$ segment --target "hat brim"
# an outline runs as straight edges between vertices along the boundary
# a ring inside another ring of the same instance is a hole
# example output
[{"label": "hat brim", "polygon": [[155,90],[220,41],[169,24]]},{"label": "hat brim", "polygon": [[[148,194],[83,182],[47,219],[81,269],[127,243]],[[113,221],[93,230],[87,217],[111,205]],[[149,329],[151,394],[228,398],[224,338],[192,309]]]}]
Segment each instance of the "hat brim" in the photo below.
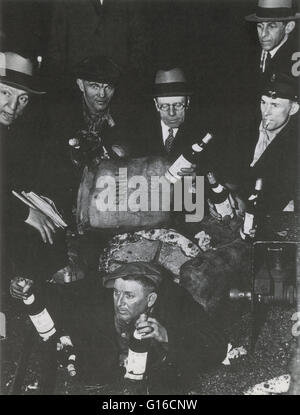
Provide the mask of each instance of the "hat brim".
[{"label": "hat brim", "polygon": [[24,74],[13,70],[5,69],[5,75],[0,75],[0,82],[18,89],[20,89],[32,94],[37,94],[41,95],[46,93],[46,91],[42,91],[41,82],[39,78]]},{"label": "hat brim", "polygon": [[245,18],[246,21],[253,22],[266,22],[271,21],[269,22],[280,21],[291,21],[300,19],[300,13],[296,13],[296,14],[292,16],[279,17],[260,17],[255,14],[247,15]]}]

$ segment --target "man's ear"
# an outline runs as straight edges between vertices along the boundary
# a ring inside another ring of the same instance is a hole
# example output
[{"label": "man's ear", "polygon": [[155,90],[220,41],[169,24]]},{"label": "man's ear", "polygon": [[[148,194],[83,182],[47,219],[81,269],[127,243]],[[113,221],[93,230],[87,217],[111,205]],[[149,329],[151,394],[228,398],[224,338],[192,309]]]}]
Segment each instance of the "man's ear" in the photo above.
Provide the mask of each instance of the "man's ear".
[{"label": "man's ear", "polygon": [[294,29],[296,24],[295,21],[291,21],[287,23],[285,28],[285,32],[288,36]]},{"label": "man's ear", "polygon": [[188,109],[190,105],[190,96],[187,96],[186,99],[186,109]]},{"label": "man's ear", "polygon": [[84,91],[84,87],[83,80],[78,78],[76,81],[79,88],[82,93]]},{"label": "man's ear", "polygon": [[156,301],[157,297],[157,293],[153,292],[149,294],[148,295],[148,308],[151,308],[154,304]]},{"label": "man's ear", "polygon": [[289,115],[293,115],[297,113],[299,109],[299,103],[297,102],[292,102],[292,104]]},{"label": "man's ear", "polygon": [[153,99],[153,100],[155,104],[156,109],[159,113],[159,109],[158,104],[156,98]]}]

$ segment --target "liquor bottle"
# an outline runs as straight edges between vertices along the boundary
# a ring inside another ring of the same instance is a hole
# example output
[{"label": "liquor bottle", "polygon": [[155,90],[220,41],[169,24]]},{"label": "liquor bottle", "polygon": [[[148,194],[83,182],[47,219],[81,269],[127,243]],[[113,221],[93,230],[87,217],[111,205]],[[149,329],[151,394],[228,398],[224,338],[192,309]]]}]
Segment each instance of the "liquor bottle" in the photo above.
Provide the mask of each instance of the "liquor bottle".
[{"label": "liquor bottle", "polygon": [[76,365],[76,351],[72,342],[70,336],[63,334],[59,339],[57,345],[57,349],[61,356],[60,361],[61,365],[67,369],[69,376],[73,377],[77,374]]},{"label": "liquor bottle", "polygon": [[213,137],[210,133],[207,133],[203,139],[199,142],[195,143],[181,154],[177,159],[169,168],[165,174],[165,176],[170,183],[175,183],[182,178],[177,173],[180,172],[181,168],[190,168],[192,164],[196,163],[200,154],[204,151],[206,146],[210,142]]},{"label": "liquor bottle", "polygon": [[[151,340],[149,339],[143,339],[143,336],[135,330],[129,342],[129,346],[128,357],[127,361],[125,378],[133,380],[143,380],[146,370],[148,353],[150,348],[150,344]],[[146,317],[143,318],[144,322],[147,319],[146,315],[141,315]]]},{"label": "liquor bottle", "polygon": [[260,203],[262,187],[263,187],[263,179],[259,177],[256,181],[255,188],[253,193],[248,199],[243,224],[240,230],[241,239],[250,241],[252,239],[250,236],[250,230],[255,229],[258,224],[259,220],[259,216],[261,213]]},{"label": "liquor bottle", "polygon": [[23,300],[23,301],[26,306],[27,311],[30,318],[38,333],[42,338],[45,342],[47,340],[56,333],[56,330],[54,322],[46,308],[42,304],[36,296],[32,293],[28,298]]},{"label": "liquor bottle", "polygon": [[209,197],[211,201],[214,205],[217,212],[223,218],[226,216],[230,216],[230,218],[234,218],[234,211],[230,202],[228,189],[219,183],[217,181],[213,172],[208,172],[207,176],[211,191]]}]

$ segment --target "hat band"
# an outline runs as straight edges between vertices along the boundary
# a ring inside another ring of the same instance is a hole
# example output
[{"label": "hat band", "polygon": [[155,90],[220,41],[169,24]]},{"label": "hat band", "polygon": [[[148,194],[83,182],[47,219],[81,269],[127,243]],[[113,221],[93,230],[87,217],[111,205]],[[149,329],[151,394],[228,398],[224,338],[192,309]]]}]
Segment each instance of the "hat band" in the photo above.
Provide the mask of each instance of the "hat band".
[{"label": "hat band", "polygon": [[157,95],[158,96],[161,94],[165,95],[168,94],[173,94],[175,93],[179,95],[182,94],[189,94],[190,92],[188,91],[187,84],[183,82],[171,82],[169,83],[163,83],[155,84],[154,87],[153,93]]},{"label": "hat band", "polygon": [[257,6],[256,11],[256,16],[260,18],[278,18],[278,19],[282,18],[291,17],[295,15],[296,13],[294,8],[289,8],[285,7],[279,8],[265,8]]},{"label": "hat band", "polygon": [[13,87],[26,91],[30,91],[39,90],[40,86],[32,76],[16,71],[5,68],[5,76],[1,75],[1,69],[3,69],[4,68],[0,68],[0,82],[11,84]]}]

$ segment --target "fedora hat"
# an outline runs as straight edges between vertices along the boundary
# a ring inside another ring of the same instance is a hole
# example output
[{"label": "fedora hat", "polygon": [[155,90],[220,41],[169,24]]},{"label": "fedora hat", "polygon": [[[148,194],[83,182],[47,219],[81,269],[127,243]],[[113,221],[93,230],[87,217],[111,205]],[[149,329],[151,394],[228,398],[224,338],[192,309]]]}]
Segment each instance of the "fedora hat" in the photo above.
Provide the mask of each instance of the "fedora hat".
[{"label": "fedora hat", "polygon": [[256,9],[256,13],[249,15],[245,17],[246,20],[252,22],[282,21],[289,21],[296,20],[300,18],[300,13],[296,13],[296,10],[293,3],[293,0],[259,0],[258,5]]},{"label": "fedora hat", "polygon": [[152,95],[154,97],[185,96],[192,95],[192,91],[187,83],[185,76],[181,68],[176,67],[168,70],[159,70],[156,72],[155,81],[153,88]]},{"label": "fedora hat", "polygon": [[29,93],[36,94],[45,94],[46,92],[41,90],[40,80],[33,74],[33,65],[30,59],[25,58],[17,53],[11,52],[0,52],[0,82],[8,85],[25,91]]}]

